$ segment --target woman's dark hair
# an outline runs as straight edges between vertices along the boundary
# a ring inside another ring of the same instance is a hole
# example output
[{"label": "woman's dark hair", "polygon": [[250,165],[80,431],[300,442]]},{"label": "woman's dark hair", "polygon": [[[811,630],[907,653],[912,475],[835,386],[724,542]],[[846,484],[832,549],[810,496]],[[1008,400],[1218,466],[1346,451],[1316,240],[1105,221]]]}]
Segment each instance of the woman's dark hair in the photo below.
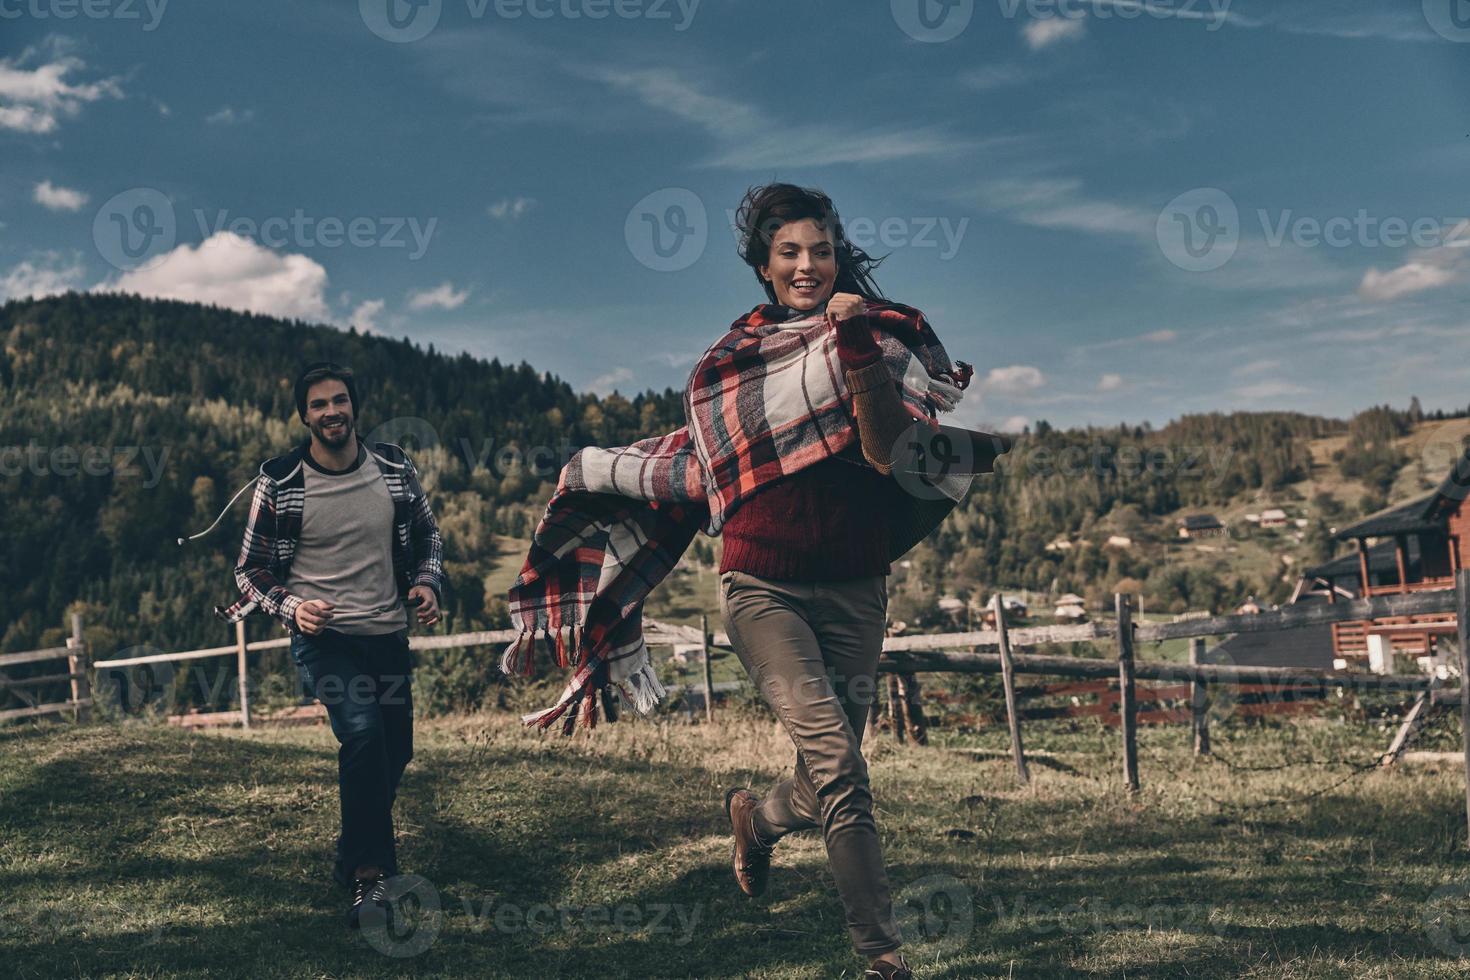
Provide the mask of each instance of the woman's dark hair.
[{"label": "woman's dark hair", "polygon": [[308,392],[311,386],[323,380],[334,379],[341,381],[346,388],[355,418],[358,413],[358,399],[353,373],[350,368],[328,361],[322,361],[309,364],[294,384],[294,395],[298,414],[305,423]]},{"label": "woman's dark hair", "polygon": [[870,300],[880,301],[885,299],[870,274],[883,259],[872,257],[847,239],[839,216],[829,197],[819,190],[785,183],[772,183],[748,189],[736,213],[736,222],[739,233],[739,256],[754,272],[772,303],[777,302],[774,286],[760,275],[760,266],[769,264],[770,250],[776,231],[786,223],[811,218],[831,234],[838,268],[834,291],[854,293]]}]

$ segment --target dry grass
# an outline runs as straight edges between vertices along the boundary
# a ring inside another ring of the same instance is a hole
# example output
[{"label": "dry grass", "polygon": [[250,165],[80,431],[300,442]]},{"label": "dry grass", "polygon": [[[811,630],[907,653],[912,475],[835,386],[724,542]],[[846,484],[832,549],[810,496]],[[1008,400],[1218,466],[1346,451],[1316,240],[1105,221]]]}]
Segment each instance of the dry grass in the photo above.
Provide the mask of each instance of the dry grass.
[{"label": "dry grass", "polygon": [[[347,898],[326,873],[336,826],[335,745],[326,729],[193,733],[144,725],[44,726],[0,731],[0,869],[8,894],[1,941],[10,976],[243,976],[712,977],[809,978],[857,975],[819,837],[805,834],[782,842],[768,898],[750,902],[733,888],[720,801],[728,785],[764,787],[788,771],[791,745],[767,716],[729,711],[713,726],[631,721],[568,740],[528,733],[502,714],[422,720],[397,812],[403,870],[423,876],[440,911],[401,935],[348,933],[340,919]],[[1251,773],[1190,757],[1177,727],[1142,733],[1144,791],[1135,798],[1120,790],[1114,732],[1032,726],[1033,785],[1017,785],[999,733],[936,736],[932,747],[899,746],[885,737],[869,747],[885,852],[913,958],[927,977],[1462,977],[1466,870],[1462,774],[1455,765],[1366,774],[1311,799],[1347,771],[1330,765]],[[1280,727],[1216,726],[1221,755],[1239,766],[1372,757],[1387,741],[1379,729],[1318,718]],[[1427,747],[1452,746],[1458,729],[1450,724]],[[1297,801],[1255,809],[1272,797]]]}]

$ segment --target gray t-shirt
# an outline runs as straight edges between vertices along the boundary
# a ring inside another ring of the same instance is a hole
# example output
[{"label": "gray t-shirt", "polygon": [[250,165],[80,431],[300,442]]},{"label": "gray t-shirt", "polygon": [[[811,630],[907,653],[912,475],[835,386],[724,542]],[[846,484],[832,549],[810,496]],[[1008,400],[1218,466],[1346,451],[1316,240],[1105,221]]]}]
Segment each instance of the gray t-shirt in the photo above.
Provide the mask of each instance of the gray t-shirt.
[{"label": "gray t-shirt", "polygon": [[368,458],[366,448],[360,445],[357,463],[343,472],[325,471],[307,455],[304,471],[304,504],[301,532],[285,587],[307,599],[322,599],[335,605],[328,627],[346,634],[377,635],[396,631],[407,627],[407,611],[399,596],[394,577],[392,555],[394,504],[379,467]]}]

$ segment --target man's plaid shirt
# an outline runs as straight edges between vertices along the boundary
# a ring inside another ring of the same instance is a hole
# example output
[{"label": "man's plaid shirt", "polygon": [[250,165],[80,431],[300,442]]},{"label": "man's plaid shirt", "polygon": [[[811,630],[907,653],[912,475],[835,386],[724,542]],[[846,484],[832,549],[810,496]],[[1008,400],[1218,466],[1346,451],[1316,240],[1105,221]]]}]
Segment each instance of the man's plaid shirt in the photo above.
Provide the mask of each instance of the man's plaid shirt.
[{"label": "man's plaid shirt", "polygon": [[[228,622],[236,622],[257,609],[279,619],[289,630],[296,630],[295,613],[304,599],[284,588],[300,534],[305,500],[304,457],[310,443],[304,443],[287,454],[269,459],[260,467],[240,554],[233,573],[242,597],[227,609],[215,606],[215,614]],[[399,447],[390,443],[375,443],[367,453],[377,463],[394,502],[393,573],[401,597],[416,585],[429,586],[442,601],[442,539],[411,458]]]}]

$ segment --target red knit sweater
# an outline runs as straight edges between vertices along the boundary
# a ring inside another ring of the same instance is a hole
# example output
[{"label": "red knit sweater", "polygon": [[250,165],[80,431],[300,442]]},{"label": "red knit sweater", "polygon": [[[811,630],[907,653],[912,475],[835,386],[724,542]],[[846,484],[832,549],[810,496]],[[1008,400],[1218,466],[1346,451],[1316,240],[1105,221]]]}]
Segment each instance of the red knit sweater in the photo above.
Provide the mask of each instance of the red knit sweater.
[{"label": "red knit sweater", "polygon": [[[809,581],[849,579],[890,572],[888,515],[897,484],[864,462],[859,444],[854,444],[843,452],[765,486],[739,506],[722,528],[723,550],[720,571],[736,570],[771,579]],[[838,351],[844,370],[867,366],[878,359],[881,352],[861,316],[838,322]]]}]

